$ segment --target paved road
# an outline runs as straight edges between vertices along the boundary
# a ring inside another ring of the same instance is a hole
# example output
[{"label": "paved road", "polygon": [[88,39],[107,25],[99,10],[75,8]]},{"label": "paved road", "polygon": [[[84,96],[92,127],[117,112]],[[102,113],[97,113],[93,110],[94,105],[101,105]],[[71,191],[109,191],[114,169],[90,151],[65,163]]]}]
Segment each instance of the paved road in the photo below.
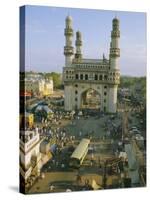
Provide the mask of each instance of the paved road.
[{"label": "paved road", "polygon": [[41,192],[43,193],[50,192],[49,186],[50,186],[52,182],[60,181],[69,182],[67,181],[74,182],[76,181],[77,172],[51,172],[53,173],[47,172],[49,173],[45,173],[45,178],[43,179],[41,179],[35,183],[29,191],[29,193],[41,193]]},{"label": "paved road", "polygon": [[80,118],[80,119],[73,120],[73,125],[71,124],[66,124],[65,128],[66,128],[71,135],[74,135],[79,136],[80,131],[82,134],[82,138],[84,134],[88,134],[93,132],[94,134],[94,136],[101,137],[104,135],[105,135],[104,124],[104,123],[106,120],[106,118],[96,119],[95,117],[91,117],[87,119]]},{"label": "paved road", "polygon": [[[74,190],[72,191],[78,190],[77,187],[78,186],[84,186],[86,181],[87,180],[88,180],[90,185],[92,184],[93,180],[99,185],[102,186],[103,179],[102,175],[97,174],[95,173],[81,174],[81,179],[80,183],[78,183],[77,178],[77,172],[55,172],[52,173],[48,172],[50,173],[45,173],[45,178],[43,179],[41,179],[35,183],[29,191],[28,193],[30,194],[37,193],[57,192],[65,192],[67,188],[72,189]],[[118,182],[118,177],[114,175],[107,177],[107,182],[106,180],[107,186],[111,185],[115,182]],[[64,188],[56,188],[55,186],[54,191],[52,191],[50,189],[50,185],[61,185],[59,184],[64,183]]]}]

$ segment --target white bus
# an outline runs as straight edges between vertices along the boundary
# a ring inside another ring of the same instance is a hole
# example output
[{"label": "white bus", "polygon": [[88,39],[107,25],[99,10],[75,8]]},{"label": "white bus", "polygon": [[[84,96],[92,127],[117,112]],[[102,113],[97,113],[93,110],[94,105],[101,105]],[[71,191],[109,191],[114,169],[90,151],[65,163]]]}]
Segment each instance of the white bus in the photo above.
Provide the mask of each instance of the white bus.
[{"label": "white bus", "polygon": [[88,146],[90,142],[90,140],[88,139],[82,139],[78,146],[77,146],[75,150],[72,154],[70,158],[69,165],[71,168],[79,168],[88,152]]}]

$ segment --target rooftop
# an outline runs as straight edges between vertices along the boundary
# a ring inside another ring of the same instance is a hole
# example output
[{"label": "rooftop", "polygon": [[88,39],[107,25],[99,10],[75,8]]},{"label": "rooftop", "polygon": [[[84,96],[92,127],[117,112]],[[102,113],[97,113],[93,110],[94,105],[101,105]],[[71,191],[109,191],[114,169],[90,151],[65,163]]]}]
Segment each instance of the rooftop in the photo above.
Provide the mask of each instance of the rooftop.
[{"label": "rooftop", "polygon": [[100,59],[85,59],[87,58],[83,59],[82,60],[81,64],[100,64],[109,63],[109,60],[105,59],[106,60]]}]

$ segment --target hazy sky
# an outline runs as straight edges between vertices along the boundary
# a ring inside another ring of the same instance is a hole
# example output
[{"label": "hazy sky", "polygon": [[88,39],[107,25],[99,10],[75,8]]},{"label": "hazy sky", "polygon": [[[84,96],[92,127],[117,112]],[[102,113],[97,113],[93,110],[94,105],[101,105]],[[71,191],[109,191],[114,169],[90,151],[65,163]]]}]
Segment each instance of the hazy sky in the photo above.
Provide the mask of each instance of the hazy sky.
[{"label": "hazy sky", "polygon": [[112,20],[116,14],[120,21],[120,29],[121,33],[120,44],[121,53],[120,62],[120,66],[121,74],[123,75],[142,76],[146,75],[146,14],[137,12],[121,12],[97,10],[83,9],[60,8],[41,6],[26,6],[26,21],[25,25],[26,37],[25,43],[26,47],[25,65],[27,70],[51,72],[51,71],[62,72],[62,68],[64,65],[64,59],[63,50],[65,43],[64,31],[65,25],[65,19],[68,14],[72,16],[73,20],[73,24],[74,34],[73,45],[75,40],[75,33],[77,30],[81,30],[83,41],[83,57],[90,58],[102,58],[103,51],[108,59],[109,54],[110,36],[112,28]]}]

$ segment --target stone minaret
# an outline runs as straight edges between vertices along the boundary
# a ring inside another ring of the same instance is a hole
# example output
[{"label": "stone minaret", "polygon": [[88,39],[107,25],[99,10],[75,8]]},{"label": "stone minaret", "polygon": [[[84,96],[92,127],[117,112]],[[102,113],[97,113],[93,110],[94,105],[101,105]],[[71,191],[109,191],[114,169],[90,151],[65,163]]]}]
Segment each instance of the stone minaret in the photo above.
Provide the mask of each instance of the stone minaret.
[{"label": "stone minaret", "polygon": [[119,43],[120,34],[119,25],[119,20],[115,17],[112,22],[111,40],[110,47],[110,52],[109,56],[110,62],[109,79],[109,86],[110,84],[109,91],[109,95],[108,108],[109,112],[114,113],[117,111],[117,91],[120,78],[119,61],[120,54]]},{"label": "stone minaret", "polygon": [[110,68],[113,69],[119,69],[119,63],[118,63],[120,55],[119,42],[120,35],[119,24],[119,20],[115,17],[113,20],[111,35],[111,39],[110,54]]},{"label": "stone minaret", "polygon": [[75,60],[77,62],[81,62],[82,58],[82,49],[81,51],[82,44],[82,40],[81,33],[82,32],[78,31],[76,33],[76,39],[75,43],[76,47]]},{"label": "stone minaret", "polygon": [[71,65],[73,56],[74,54],[74,49],[72,45],[73,32],[72,25],[72,18],[69,16],[67,16],[66,19],[66,25],[64,34],[66,39],[66,44],[64,48],[65,62],[65,67],[69,67]]}]

